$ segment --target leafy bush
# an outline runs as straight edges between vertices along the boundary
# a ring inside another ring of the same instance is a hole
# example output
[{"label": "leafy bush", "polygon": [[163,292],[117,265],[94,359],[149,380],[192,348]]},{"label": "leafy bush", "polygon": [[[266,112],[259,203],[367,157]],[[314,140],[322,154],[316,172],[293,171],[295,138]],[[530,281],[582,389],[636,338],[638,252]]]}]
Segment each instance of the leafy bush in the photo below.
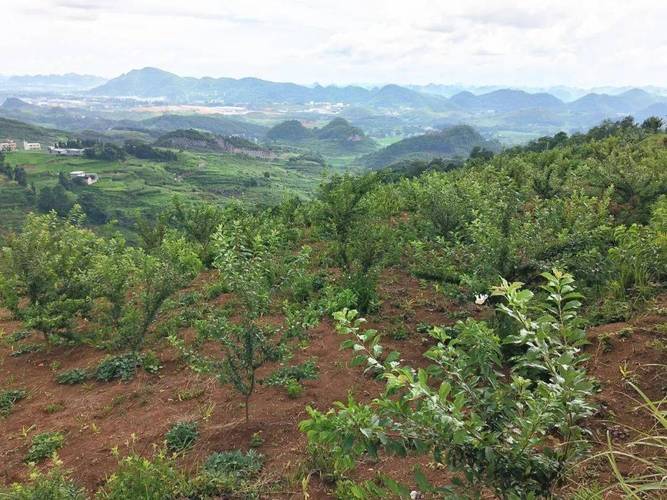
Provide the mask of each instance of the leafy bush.
[{"label": "leafy bush", "polygon": [[376,289],[377,281],[377,275],[372,271],[364,272],[358,271],[350,275],[346,281],[346,288],[352,292],[356,298],[356,308],[363,313],[368,313],[376,310],[379,304],[379,300]]},{"label": "leafy bush", "polygon": [[303,380],[316,380],[319,375],[319,368],[318,368],[315,360],[310,360],[298,365],[282,367],[277,369],[263,381],[263,384],[269,386],[285,386],[292,380],[299,382]]},{"label": "leafy bush", "polygon": [[[535,307],[532,294],[518,283],[503,282],[493,293],[507,301],[498,309],[514,321],[516,334],[508,335],[504,341],[485,323],[469,319],[456,325],[457,335],[452,339],[444,329],[434,328],[430,333],[437,343],[424,354],[433,364],[426,370],[401,365],[398,352],[385,355],[378,332],[370,330],[363,331],[354,311],[343,311],[335,315],[340,333],[352,336],[342,344],[356,352],[353,364],[366,364],[366,370],[381,374],[387,380],[385,394],[370,404],[359,404],[352,398],[325,414],[308,407],[309,419],[300,424],[311,443],[328,448],[334,453],[336,471],[349,470],[364,453],[375,457],[380,450],[401,455],[413,451],[432,454],[435,461],[446,464],[450,470],[465,473],[467,493],[481,494],[481,487],[491,488],[500,497],[532,497],[549,494],[567,465],[581,454],[585,446],[580,422],[593,411],[587,400],[592,394],[593,388],[582,367],[581,345],[585,342],[585,333],[577,327],[577,311],[580,305],[571,275],[556,271],[544,274],[548,301]],[[515,356],[504,359],[503,345],[514,346]],[[507,363],[511,371],[506,376],[500,369]],[[553,431],[558,431],[559,440],[553,440]],[[539,319],[531,319],[535,310]]]},{"label": "leafy bush", "polygon": [[287,266],[287,257],[281,252],[286,242],[280,228],[269,224],[268,220],[241,213],[240,217],[227,226],[221,225],[214,236],[216,253],[214,262],[245,310],[240,323],[233,323],[224,314],[218,313],[197,323],[198,339],[194,346],[199,347],[206,341],[214,341],[220,344],[222,352],[221,358],[204,354],[199,350],[187,346],[183,340],[173,335],[169,340],[184,356],[192,368],[197,371],[215,374],[221,383],[230,383],[245,399],[245,419],[249,421],[250,398],[256,386],[256,372],[264,363],[280,359],[284,351],[281,342],[273,339],[276,329],[256,321],[267,312],[272,298],[281,284],[289,279],[290,269],[300,269],[306,256],[304,251],[290,261],[291,266]]},{"label": "leafy bush", "polygon": [[37,463],[45,459],[50,457],[63,446],[65,438],[63,434],[59,432],[46,432],[33,436],[32,443],[25,458],[25,462]]},{"label": "leafy bush", "polygon": [[149,328],[155,319],[163,303],[175,292],[189,283],[197,274],[201,267],[201,262],[186,239],[172,233],[167,233],[158,246],[149,253],[143,252],[138,252],[135,258],[136,264],[136,285],[129,302],[126,306],[121,322],[119,343],[124,347],[128,347],[135,351],[139,351],[143,345]]},{"label": "leafy bush", "polygon": [[321,301],[323,311],[329,315],[346,308],[350,309],[355,307],[358,302],[358,297],[354,291],[348,288],[340,288],[330,285],[329,285],[324,288],[324,292]]},{"label": "leafy bush", "polygon": [[221,295],[229,292],[229,288],[227,284],[223,282],[214,282],[206,288],[205,296],[207,300],[212,300],[217,298]]},{"label": "leafy bush", "polygon": [[252,450],[245,453],[237,450],[211,454],[205,462],[201,471],[192,481],[192,489],[198,497],[211,498],[225,497],[229,496],[243,498],[261,498],[261,485],[256,484],[254,480],[259,473],[263,465],[263,456]]},{"label": "leafy bush", "polygon": [[43,473],[36,468],[32,469],[30,475],[30,480],[22,484],[14,484],[5,489],[0,486],[0,497],[4,500],[86,500],[87,496],[85,490],[77,486],[58,465]]},{"label": "leafy bush", "polygon": [[195,422],[179,422],[171,427],[166,436],[166,443],[169,450],[173,452],[181,452],[193,446],[197,439],[199,434],[198,429],[198,424]]},{"label": "leafy bush", "polygon": [[18,295],[27,297],[26,305],[17,311],[25,321],[27,327],[41,331],[47,340],[53,335],[73,339],[72,331],[76,318],[88,311],[91,304],[91,282],[86,271],[92,266],[101,241],[94,233],[82,227],[84,217],[80,207],[75,207],[66,219],[61,219],[54,213],[43,215],[29,214],[20,233],[9,236],[0,256],[0,282],[15,288]]},{"label": "leafy bush", "polygon": [[10,357],[19,357],[24,355],[36,352],[40,352],[43,350],[44,346],[40,344],[21,344],[13,348]]},{"label": "leafy bush", "polygon": [[141,363],[140,357],[135,352],[114,356],[108,356],[103,359],[97,367],[94,373],[95,380],[106,382],[119,379],[123,381],[128,381],[132,379],[136,373],[136,369]]},{"label": "leafy bush", "polygon": [[294,399],[298,398],[303,392],[303,387],[298,381],[294,379],[289,379],[284,385],[287,394],[289,398]]},{"label": "leafy bush", "polygon": [[75,368],[61,373],[56,376],[56,381],[60,384],[69,385],[73,385],[83,383],[89,379],[91,375],[87,370],[79,368]]},{"label": "leafy bush", "polygon": [[101,490],[97,493],[96,498],[103,500],[152,499],[169,499],[186,497],[189,491],[187,479],[177,468],[173,462],[162,454],[157,454],[152,460],[136,455],[130,455],[120,461],[118,469],[109,477]]},{"label": "leafy bush", "polygon": [[0,416],[4,417],[5,416],[9,415],[9,414],[16,403],[26,397],[27,393],[24,389],[17,389],[15,390],[7,390],[0,392]]},{"label": "leafy bush", "polygon": [[140,363],[143,369],[150,374],[154,374],[158,372],[162,367],[160,358],[152,351],[148,351],[140,356]]},{"label": "leafy bush", "polygon": [[256,381],[256,370],[268,361],[277,361],[282,355],[281,347],[271,340],[272,330],[253,322],[247,322],[241,325],[233,324],[224,315],[214,315],[210,320],[198,322],[199,343],[208,340],[214,340],[219,343],[223,351],[223,359],[217,359],[188,348],[183,340],[175,337],[170,338],[171,343],[183,354],[190,365],[195,371],[215,374],[221,383],[230,383],[245,399],[245,419],[249,422],[249,412],[250,398],[255,389]]},{"label": "leafy bush", "polygon": [[210,474],[231,475],[240,478],[249,478],[255,476],[261,471],[264,461],[264,456],[252,449],[245,453],[239,450],[213,453],[207,459],[204,464],[204,471]]}]

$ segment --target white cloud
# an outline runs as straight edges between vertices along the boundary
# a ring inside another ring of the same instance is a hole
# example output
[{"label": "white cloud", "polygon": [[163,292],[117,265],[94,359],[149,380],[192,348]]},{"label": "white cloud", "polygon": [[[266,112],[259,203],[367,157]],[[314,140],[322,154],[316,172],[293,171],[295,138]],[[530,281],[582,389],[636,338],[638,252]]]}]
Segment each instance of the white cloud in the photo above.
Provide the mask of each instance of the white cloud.
[{"label": "white cloud", "polygon": [[353,0],[225,0],[26,0],[5,0],[0,49],[4,53],[0,74],[45,73],[75,71],[113,76],[137,67],[152,65],[189,76],[254,76],[285,81],[336,83],[364,82],[512,84],[516,85],[569,84],[589,85],[664,84],[667,79],[667,30],[663,29],[667,13],[667,3],[650,0],[590,0],[586,2],[570,0],[531,2],[512,0],[449,2],[433,0]]}]

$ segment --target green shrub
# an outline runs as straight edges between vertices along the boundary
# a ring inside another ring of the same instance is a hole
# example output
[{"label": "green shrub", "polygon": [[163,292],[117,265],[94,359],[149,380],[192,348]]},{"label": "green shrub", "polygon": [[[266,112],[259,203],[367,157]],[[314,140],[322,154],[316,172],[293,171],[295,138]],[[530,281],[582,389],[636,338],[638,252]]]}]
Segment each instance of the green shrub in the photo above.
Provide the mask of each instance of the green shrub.
[{"label": "green shrub", "polygon": [[327,315],[331,315],[335,312],[346,308],[350,309],[356,307],[358,300],[356,293],[352,290],[348,288],[340,288],[330,285],[324,288],[323,296],[321,300],[322,308]]},{"label": "green shrub", "polygon": [[50,457],[63,446],[65,438],[63,434],[59,432],[46,432],[33,436],[32,443],[25,458],[25,462],[30,462],[37,463],[45,459]]},{"label": "green shrub", "polygon": [[346,281],[346,287],[353,293],[356,298],[355,308],[364,314],[376,310],[379,304],[379,299],[377,293],[377,277],[375,273],[371,271],[365,272],[359,271],[351,274]]},{"label": "green shrub", "polygon": [[299,382],[303,380],[317,380],[320,372],[315,360],[309,360],[298,365],[282,367],[277,369],[263,381],[263,384],[269,386],[285,386],[291,381]]},{"label": "green shrub", "polygon": [[201,302],[202,301],[202,297],[201,293],[196,291],[195,291],[185,293],[179,297],[179,305],[182,307],[187,307],[192,306]]},{"label": "green shrub", "polygon": [[27,393],[24,389],[18,389],[16,390],[8,390],[0,392],[0,416],[4,417],[5,416],[9,415],[9,414],[16,403],[26,397]]},{"label": "green shrub", "polygon": [[161,361],[157,355],[153,351],[149,351],[142,354],[140,358],[141,365],[143,369],[147,372],[151,374],[155,374],[162,368]]},{"label": "green shrub", "polygon": [[0,486],[0,499],[7,500],[86,500],[87,496],[84,489],[79,487],[69,479],[68,475],[62,471],[59,467],[55,467],[44,473],[35,468],[30,472],[30,479],[28,482],[21,484],[16,483],[5,489]]},{"label": "green shrub", "polygon": [[208,286],[205,291],[205,296],[207,300],[213,300],[217,298],[221,295],[229,292],[229,285],[221,281],[217,281]]},{"label": "green shrub", "polygon": [[245,453],[238,451],[215,453],[211,454],[205,462],[201,471],[192,481],[192,493],[198,498],[229,498],[227,497],[253,499],[261,497],[261,486],[253,481],[260,471],[263,465],[263,456],[252,450]]},{"label": "green shrub", "polygon": [[303,392],[303,386],[297,381],[291,378],[285,385],[286,392],[289,398],[294,399],[298,398]]},{"label": "green shrub", "polygon": [[43,350],[43,346],[40,344],[21,344],[14,348],[12,350],[10,357],[19,357],[23,355],[32,353],[36,352],[40,352]]},{"label": "green shrub", "polygon": [[75,368],[61,373],[57,375],[56,380],[59,384],[70,385],[74,385],[83,383],[89,379],[90,375],[88,371],[84,369],[79,368]]},{"label": "green shrub", "polygon": [[[487,323],[471,319],[457,323],[454,339],[441,327],[429,331],[436,343],[423,355],[433,363],[427,368],[404,367],[397,352],[385,354],[378,331],[363,329],[355,311],[341,311],[335,315],[338,332],[351,336],[341,345],[354,351],[353,366],[366,365],[366,371],[380,375],[387,381],[384,393],[369,404],[359,403],[352,397],[325,413],[307,407],[310,418],[301,423],[301,430],[306,433],[310,444],[329,449],[334,458],[333,470],[339,474],[351,469],[362,456],[376,457],[380,451],[402,455],[412,451],[430,455],[453,471],[460,471],[466,479],[466,495],[481,496],[484,488],[491,490],[500,498],[535,498],[549,495],[565,469],[586,450],[585,431],[580,425],[594,412],[590,402],[595,387],[586,375],[581,347],[586,341],[585,332],[578,327],[577,311],[581,305],[571,275],[554,270],[553,274],[544,272],[546,301],[536,305],[533,292],[522,288],[522,284],[505,282],[493,289],[493,295],[505,299],[498,309],[513,321],[511,334],[502,339]],[[504,355],[504,346],[512,348],[516,355]],[[511,367],[510,376],[499,370]]]},{"label": "green shrub", "polygon": [[60,402],[55,402],[57,403],[53,403],[47,404],[44,408],[44,412],[48,414],[52,414],[57,413],[64,410],[65,408],[64,404]]},{"label": "green shrub", "polygon": [[91,296],[92,281],[88,279],[87,271],[93,264],[102,240],[91,231],[82,227],[84,213],[77,204],[66,217],[60,218],[54,211],[44,215],[29,214],[19,233],[13,235],[8,239],[1,255],[0,282],[11,284],[21,295],[27,298],[25,305],[14,311],[24,319],[26,327],[40,331],[47,341],[54,336],[60,336],[69,340],[75,339],[72,331],[77,319],[88,312],[92,303]]},{"label": "green shrub", "polygon": [[139,356],[134,352],[115,356],[108,356],[102,360],[95,370],[94,376],[96,380],[106,382],[119,379],[123,381],[129,381],[135,376],[136,370],[141,363]]},{"label": "green shrub", "polygon": [[193,446],[198,437],[198,424],[195,422],[179,422],[172,426],[166,435],[166,443],[169,450],[173,452],[181,452]]},{"label": "green shrub", "polygon": [[97,493],[96,498],[100,500],[127,500],[131,499],[160,500],[167,500],[187,497],[188,485],[186,478],[177,468],[173,461],[161,454],[157,454],[152,460],[136,455],[131,455],[122,459],[117,470],[110,476],[101,490]]},{"label": "green shrub", "polygon": [[405,325],[400,325],[396,327],[395,327],[391,333],[391,338],[395,340],[400,341],[407,339],[409,337],[409,333]]},{"label": "green shrub", "polygon": [[257,475],[262,469],[264,462],[264,456],[253,449],[251,449],[245,453],[239,450],[213,453],[207,459],[204,464],[204,471],[210,474],[223,475],[230,475],[239,478],[249,478]]},{"label": "green shrub", "polygon": [[261,447],[264,442],[264,439],[261,431],[256,431],[258,432],[253,433],[250,440],[249,446],[252,448],[257,448]]}]

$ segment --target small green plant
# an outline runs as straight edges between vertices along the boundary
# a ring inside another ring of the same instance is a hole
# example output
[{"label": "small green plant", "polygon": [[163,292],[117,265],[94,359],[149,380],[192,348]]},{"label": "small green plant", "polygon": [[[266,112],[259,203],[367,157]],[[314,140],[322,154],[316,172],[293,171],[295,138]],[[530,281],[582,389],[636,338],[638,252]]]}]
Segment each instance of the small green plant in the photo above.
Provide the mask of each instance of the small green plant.
[{"label": "small green plant", "polygon": [[79,368],[75,368],[61,373],[56,376],[57,383],[65,385],[74,385],[83,383],[89,379],[90,375],[88,371],[84,369]]},{"label": "small green plant", "polygon": [[178,469],[170,458],[166,457],[162,452],[151,459],[145,458],[135,454],[125,457],[120,461],[118,469],[110,476],[102,489],[97,493],[96,498],[100,500],[157,499],[162,500],[187,497],[188,488],[187,479]]},{"label": "small green plant", "polygon": [[199,434],[197,422],[191,421],[193,422],[179,422],[172,426],[166,435],[166,443],[169,450],[175,453],[183,451],[193,446],[197,439]]},{"label": "small green plant", "polygon": [[0,498],[8,500],[86,500],[87,496],[85,490],[76,485],[61,468],[61,462],[55,459],[55,466],[46,472],[41,472],[33,465],[29,475],[30,479],[26,483],[20,484],[16,483],[7,488],[0,487]]},{"label": "small green plant", "polygon": [[344,308],[354,308],[358,302],[358,298],[355,292],[348,288],[340,288],[329,285],[323,289],[323,296],[321,300],[323,312],[329,315]]},{"label": "small green plant", "polygon": [[123,381],[129,381],[134,377],[137,367],[142,363],[139,357],[135,352],[114,356],[109,356],[102,360],[95,370],[94,376],[96,380],[106,382],[119,379]]},{"label": "small green plant", "polygon": [[161,361],[159,357],[152,351],[147,352],[142,354],[140,358],[141,365],[143,369],[147,372],[151,374],[156,374],[162,367]]},{"label": "small green plant", "polygon": [[285,387],[287,394],[290,399],[295,399],[301,396],[303,392],[303,387],[297,380],[291,379],[286,383]]},{"label": "small green plant", "polygon": [[399,327],[394,328],[390,335],[392,339],[399,341],[405,340],[409,337],[409,333],[407,329],[404,325],[397,326]]},{"label": "small green plant", "polygon": [[277,369],[263,381],[263,384],[269,386],[286,386],[292,381],[300,382],[304,380],[316,380],[319,376],[319,368],[318,368],[315,360],[310,360],[298,365],[283,367]]},{"label": "small green plant", "polygon": [[15,404],[26,397],[27,393],[24,389],[17,389],[15,390],[8,390],[0,392],[0,417],[8,416]]},{"label": "small green plant", "polygon": [[207,287],[205,291],[205,295],[208,300],[212,300],[217,298],[221,295],[229,292],[229,286],[225,283],[221,281],[216,281]]},{"label": "small green plant", "polygon": [[252,449],[245,453],[239,450],[228,451],[211,454],[205,462],[204,469],[207,473],[212,474],[232,475],[238,478],[249,478],[255,476],[261,471],[264,461],[263,455]]},{"label": "small green plant", "polygon": [[191,292],[187,292],[179,297],[179,306],[185,307],[192,306],[201,302],[202,300],[202,294],[196,291]]},{"label": "small green plant", "polygon": [[57,403],[53,403],[47,404],[44,408],[44,412],[48,414],[52,414],[57,413],[64,410],[65,406],[62,402],[55,402]]},{"label": "small green plant", "polygon": [[242,325],[233,324],[225,317],[221,315],[215,315],[210,320],[198,322],[199,340],[215,340],[219,342],[224,351],[224,357],[220,360],[203,355],[199,352],[188,349],[182,339],[171,337],[170,341],[186,358],[191,366],[199,372],[215,373],[222,383],[229,383],[244,397],[245,409],[245,421],[249,421],[250,398],[256,386],[256,370],[268,361],[277,361],[283,355],[280,346],[270,341],[273,331],[254,322],[248,322]]},{"label": "small green plant", "polygon": [[599,337],[599,343],[601,347],[601,349],[604,353],[608,353],[612,351],[614,346],[611,336],[611,335],[608,334],[604,334]]},{"label": "small green plant", "polygon": [[15,343],[25,339],[29,337],[30,336],[30,332],[26,330],[19,330],[8,336],[7,339],[10,343]]},{"label": "small green plant", "polygon": [[33,436],[32,443],[25,458],[25,462],[33,463],[37,463],[51,456],[63,446],[65,438],[63,434],[59,432],[46,432]]},{"label": "small green plant", "polygon": [[256,431],[258,432],[253,433],[250,440],[249,446],[252,448],[257,448],[261,447],[264,442],[264,439],[261,431]]},{"label": "small green plant", "polygon": [[10,355],[12,357],[19,357],[28,354],[36,352],[40,352],[43,350],[43,346],[40,344],[20,344],[15,349],[14,347]]},{"label": "small green plant", "polygon": [[203,387],[196,387],[192,388],[181,389],[177,393],[177,397],[179,401],[187,401],[197,399],[206,393],[206,389]]}]

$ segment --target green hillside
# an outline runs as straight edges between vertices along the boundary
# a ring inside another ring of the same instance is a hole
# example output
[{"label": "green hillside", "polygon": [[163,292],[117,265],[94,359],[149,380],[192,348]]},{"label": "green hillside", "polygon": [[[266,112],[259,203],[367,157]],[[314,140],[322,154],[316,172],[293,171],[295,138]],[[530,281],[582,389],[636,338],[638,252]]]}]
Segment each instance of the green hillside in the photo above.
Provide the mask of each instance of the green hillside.
[{"label": "green hillside", "polygon": [[474,147],[479,147],[494,150],[498,150],[498,145],[483,138],[476,130],[469,126],[462,125],[449,128],[440,132],[421,135],[404,139],[363,157],[360,161],[369,168],[381,168],[403,160],[422,159],[426,160],[439,157],[450,158],[464,158],[468,156]]},{"label": "green hillside", "polygon": [[193,129],[177,130],[169,132],[159,137],[154,144],[155,146],[194,151],[221,152],[227,151],[244,152],[251,153],[265,151],[262,147],[248,140],[241,137],[231,136],[217,136],[213,134]]},{"label": "green hillside", "polygon": [[18,142],[25,140],[29,142],[37,142],[49,144],[59,139],[66,138],[72,134],[58,130],[49,129],[33,125],[10,119],[0,118],[0,140],[8,139],[12,139]]},{"label": "green hillside", "polygon": [[[6,154],[5,162],[13,167],[22,166],[27,174],[28,188],[19,187],[16,182],[0,177],[0,208],[4,216],[0,223],[0,231],[17,226],[28,211],[37,209],[41,191],[59,187],[59,172],[68,180],[70,171],[81,171],[99,174],[99,181],[91,186],[70,185],[58,192],[64,206],[84,200],[86,211],[94,214],[95,222],[100,223],[116,220],[123,227],[130,228],[138,214],[152,216],[159,213],[177,195],[189,200],[205,200],[218,204],[224,204],[233,199],[240,199],[251,204],[272,205],[292,196],[309,197],[320,183],[325,170],[324,166],[313,164],[304,169],[301,161],[276,160],[268,161],[228,153],[179,152],[177,162],[158,162],[130,157],[123,161],[105,161],[80,157],[63,158],[36,152],[20,152]],[[36,195],[31,196],[30,185],[35,185]]]},{"label": "green hillside", "polygon": [[369,153],[377,148],[377,143],[366,135],[364,131],[358,127],[353,126],[346,120],[342,118],[335,118],[323,127],[307,128],[299,120],[288,120],[280,123],[271,128],[266,134],[267,140],[309,149],[331,156]]}]

